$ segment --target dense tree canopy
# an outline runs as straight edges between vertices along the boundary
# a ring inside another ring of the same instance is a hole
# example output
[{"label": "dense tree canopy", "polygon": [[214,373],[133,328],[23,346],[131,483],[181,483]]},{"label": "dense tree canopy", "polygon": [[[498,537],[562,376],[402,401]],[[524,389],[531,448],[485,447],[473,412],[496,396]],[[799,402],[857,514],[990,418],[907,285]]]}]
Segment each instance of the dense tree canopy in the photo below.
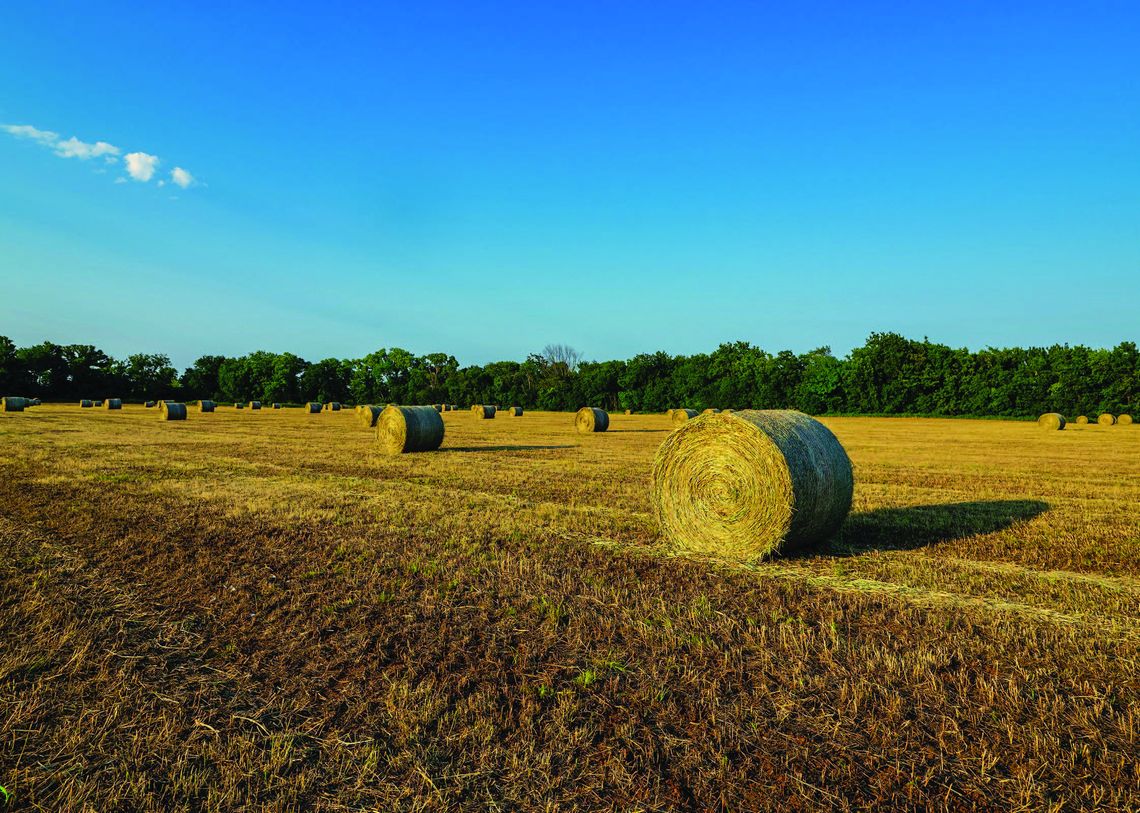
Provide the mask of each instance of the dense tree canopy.
[{"label": "dense tree canopy", "polygon": [[725,343],[710,353],[676,357],[662,352],[638,355],[629,360],[583,361],[573,348],[555,344],[521,362],[505,361],[461,368],[454,357],[440,352],[419,356],[400,348],[382,348],[359,359],[325,359],[312,363],[292,354],[257,351],[241,357],[203,356],[179,376],[166,355],[140,353],[118,361],[91,345],[59,345],[49,342],[22,348],[0,335],[0,392],[57,401],[112,397],[136,400],[168,398],[297,403],[308,400],[354,403],[493,403],[551,410],[572,410],[587,404],[613,410],[657,411],[680,406],[692,408],[796,408],[811,413],[962,415],[1024,417],[1054,410],[1069,415],[1140,410],[1140,352],[1132,341],[1107,349],[1060,345],[1043,348],[987,348],[977,351],[909,339],[894,333],[876,333],[844,358],[836,358],[826,346],[798,355],[787,350],[771,354],[746,342]]}]

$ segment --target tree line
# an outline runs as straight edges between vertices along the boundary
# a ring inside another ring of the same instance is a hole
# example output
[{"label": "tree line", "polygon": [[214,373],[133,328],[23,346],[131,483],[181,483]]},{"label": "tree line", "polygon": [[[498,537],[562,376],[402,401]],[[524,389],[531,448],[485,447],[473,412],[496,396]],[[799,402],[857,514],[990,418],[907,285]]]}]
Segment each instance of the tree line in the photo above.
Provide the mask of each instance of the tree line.
[{"label": "tree line", "polygon": [[627,360],[585,361],[571,348],[555,344],[520,361],[460,366],[454,356],[442,353],[418,355],[399,348],[381,349],[357,359],[327,359],[311,362],[293,354],[259,351],[238,357],[206,355],[179,374],[165,354],[136,354],[116,360],[92,345],[60,345],[50,342],[22,348],[0,335],[0,393],[60,401],[112,397],[128,400],[167,399],[300,403],[309,400],[355,403],[493,403],[545,410],[572,410],[587,404],[607,409],[656,412],[671,408],[795,408],[813,414],[895,414],[1022,417],[1053,411],[1069,415],[1140,410],[1140,355],[1134,342],[1123,342],[1110,350],[1057,344],[1050,347],[963,349],[889,333],[873,333],[864,344],[839,359],[826,346],[800,355],[786,350],[773,354],[745,342],[725,343],[709,354],[642,353]]}]

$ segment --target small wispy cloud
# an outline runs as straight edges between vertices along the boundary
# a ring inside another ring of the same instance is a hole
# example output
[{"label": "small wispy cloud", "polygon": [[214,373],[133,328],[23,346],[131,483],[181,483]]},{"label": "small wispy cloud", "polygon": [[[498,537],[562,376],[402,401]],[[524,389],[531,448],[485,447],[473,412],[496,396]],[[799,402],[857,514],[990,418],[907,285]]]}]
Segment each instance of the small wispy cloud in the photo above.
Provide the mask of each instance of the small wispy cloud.
[{"label": "small wispy cloud", "polygon": [[[161,160],[158,156],[140,151],[131,152],[124,155],[120,147],[105,141],[86,142],[74,137],[64,139],[56,132],[37,128],[31,125],[0,124],[0,130],[16,138],[32,141],[52,150],[55,155],[65,158],[74,158],[84,161],[95,158],[102,158],[107,165],[118,164],[121,159],[128,177],[136,182],[147,183],[153,179]],[[195,184],[195,180],[189,171],[177,166],[170,172],[170,181],[183,189]],[[127,178],[119,176],[114,183],[125,183]],[[157,186],[165,186],[166,180],[160,179]]]}]

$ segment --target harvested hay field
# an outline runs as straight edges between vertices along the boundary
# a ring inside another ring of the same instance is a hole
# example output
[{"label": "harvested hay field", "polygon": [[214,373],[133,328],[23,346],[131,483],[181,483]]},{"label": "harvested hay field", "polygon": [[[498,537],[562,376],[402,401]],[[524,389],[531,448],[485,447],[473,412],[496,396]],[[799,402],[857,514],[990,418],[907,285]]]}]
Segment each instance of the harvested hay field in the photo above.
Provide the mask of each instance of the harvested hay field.
[{"label": "harvested hay field", "polygon": [[749,566],[669,555],[652,517],[649,470],[672,426],[667,415],[613,415],[606,434],[567,432],[571,415],[528,412],[526,421],[451,419],[439,451],[387,456],[348,410],[315,422],[302,410],[285,410],[267,424],[232,410],[190,417],[173,431],[140,405],[110,413],[50,404],[0,418],[0,785],[14,795],[13,810],[500,810],[1135,809],[1140,798],[1140,519],[1140,431],[1040,432],[1032,422],[849,418],[823,420],[849,454],[856,475],[852,510],[838,536],[818,549]]}]

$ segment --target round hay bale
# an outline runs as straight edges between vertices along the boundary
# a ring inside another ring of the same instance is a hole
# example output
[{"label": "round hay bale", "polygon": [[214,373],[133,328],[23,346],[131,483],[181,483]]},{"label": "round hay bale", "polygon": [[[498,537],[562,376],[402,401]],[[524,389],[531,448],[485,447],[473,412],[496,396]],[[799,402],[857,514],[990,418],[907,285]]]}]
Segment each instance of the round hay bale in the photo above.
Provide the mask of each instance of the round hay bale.
[{"label": "round hay bale", "polygon": [[144,402],[144,407],[150,409],[148,408],[152,408],[156,406],[156,402],[152,400],[149,400]]},{"label": "round hay bale", "polygon": [[217,404],[211,400],[199,400],[198,405],[198,411],[201,413],[214,413]]},{"label": "round hay bale", "polygon": [[326,406],[327,410],[332,412],[339,411],[343,408],[340,402],[329,402]]},{"label": "round hay bale", "polygon": [[261,410],[262,406],[261,402],[254,400],[255,401],[250,401],[248,405],[251,410]]},{"label": "round hay bale", "polygon": [[383,410],[383,408],[372,405],[362,405],[357,415],[357,419],[363,427],[370,428],[376,426],[378,418]]},{"label": "round hay bale", "polygon": [[732,414],[736,411],[732,409],[722,409],[719,414]]},{"label": "round hay bale", "polygon": [[1110,413],[1103,413],[1098,416],[1097,422],[1100,426],[1113,426],[1117,421],[1116,417]]},{"label": "round hay bale", "polygon": [[688,423],[669,435],[657,451],[652,469],[652,499],[657,520],[665,537],[685,551],[726,558],[753,559],[824,542],[838,530],[850,510],[853,492],[853,475],[850,460],[836,437],[820,422],[796,410],[744,411],[729,415],[710,415]]},{"label": "round hay bale", "polygon": [[511,417],[519,417],[523,416],[523,408],[516,406],[512,406],[507,409],[506,414]]},{"label": "round hay bale", "polygon": [[42,406],[42,401],[38,398],[34,398],[27,403],[31,406]]},{"label": "round hay bale", "polygon": [[239,403],[234,403],[233,407],[234,405],[235,410],[240,410],[244,409],[245,405],[246,404],[242,403],[238,402]]},{"label": "round hay bale", "polygon": [[702,414],[720,414],[721,410],[714,408],[707,408],[702,411],[701,415]]},{"label": "round hay bale", "polygon": [[322,403],[313,401],[315,402],[307,402],[306,407],[308,414],[319,414],[322,410]]},{"label": "round hay bale", "polygon": [[444,406],[441,404],[435,404],[431,407],[438,413],[442,413],[444,410]]},{"label": "round hay bale", "polygon": [[1132,416],[1126,413],[1118,416],[1117,419],[1117,425],[1131,425],[1133,422]]},{"label": "round hay bale", "polygon": [[1039,428],[1047,430],[1063,430],[1066,425],[1066,420],[1060,413],[1045,413],[1038,418],[1037,424]]},{"label": "round hay bale", "polygon": [[164,402],[163,407],[160,412],[160,420],[167,421],[178,421],[187,419],[187,408],[184,403],[170,402]]},{"label": "round hay bale", "polygon": [[384,452],[395,455],[404,453],[429,451],[438,449],[444,438],[444,423],[438,412],[431,406],[420,406],[406,407],[390,405],[383,409],[376,423],[378,444]]},{"label": "round hay bale", "polygon": [[95,407],[100,408],[104,405],[102,400],[97,400],[93,402],[93,403]]},{"label": "round hay bale", "polygon": [[1078,425],[1088,425],[1089,421],[1088,417],[1084,415],[1080,415],[1075,419],[1074,423]]},{"label": "round hay bale", "polygon": [[26,405],[26,398],[11,396],[0,398],[0,412],[23,412]]},{"label": "round hay bale", "polygon": [[625,409],[624,412],[625,415],[632,415],[632,410],[630,409]]},{"label": "round hay bale", "polygon": [[89,399],[82,399],[79,404],[81,408],[89,408],[93,407],[93,401]]},{"label": "round hay bale", "polygon": [[673,424],[678,425],[682,424],[697,416],[698,413],[694,410],[690,409],[672,409],[671,419]]},{"label": "round hay bale", "polygon": [[608,429],[609,421],[608,413],[601,409],[589,407],[583,407],[577,411],[575,418],[575,427],[579,433],[587,433],[604,432]]},{"label": "round hay bale", "polygon": [[121,399],[114,398],[116,399],[105,399],[103,403],[103,408],[106,410],[122,410],[122,403]]},{"label": "round hay bale", "polygon": [[282,408],[282,404],[278,402],[274,402],[271,408],[275,410],[278,410]]},{"label": "round hay bale", "polygon": [[477,419],[493,419],[496,415],[496,407],[491,405],[476,405],[471,408],[473,413]]}]

